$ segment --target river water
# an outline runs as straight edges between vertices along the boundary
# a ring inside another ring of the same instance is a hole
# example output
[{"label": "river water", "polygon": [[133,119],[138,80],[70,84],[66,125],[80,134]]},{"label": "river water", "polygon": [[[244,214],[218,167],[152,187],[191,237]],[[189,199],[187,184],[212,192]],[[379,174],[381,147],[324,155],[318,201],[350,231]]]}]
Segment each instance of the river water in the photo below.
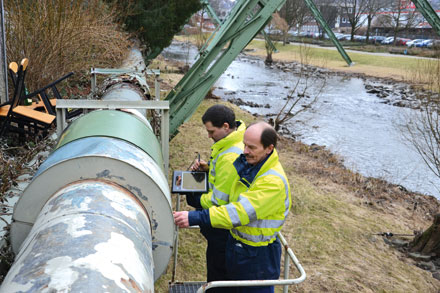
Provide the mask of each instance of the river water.
[{"label": "river water", "polygon": [[[369,80],[329,74],[325,74],[325,87],[313,107],[290,120],[285,125],[298,139],[307,144],[315,144],[325,146],[344,160],[345,166],[364,175],[383,179],[401,185],[409,190],[431,195],[440,198],[440,181],[429,169],[415,150],[402,137],[401,127],[405,125],[405,117],[412,115],[415,110],[384,103],[384,99],[368,92],[365,86],[367,84],[380,87],[390,87],[385,81]],[[242,108],[252,113],[266,115],[277,113],[284,103],[287,95],[291,92],[298,80],[298,75],[281,69],[267,67],[262,60],[240,54],[215,84],[214,94],[226,100],[233,100],[239,98],[245,103]],[[162,53],[166,58],[193,63],[197,52],[195,48],[174,43]],[[323,84],[324,78],[308,79],[307,93],[312,100]],[[249,101],[261,107],[249,106]],[[391,87],[404,87],[402,84],[396,84]],[[300,86],[304,87],[304,78]]]}]

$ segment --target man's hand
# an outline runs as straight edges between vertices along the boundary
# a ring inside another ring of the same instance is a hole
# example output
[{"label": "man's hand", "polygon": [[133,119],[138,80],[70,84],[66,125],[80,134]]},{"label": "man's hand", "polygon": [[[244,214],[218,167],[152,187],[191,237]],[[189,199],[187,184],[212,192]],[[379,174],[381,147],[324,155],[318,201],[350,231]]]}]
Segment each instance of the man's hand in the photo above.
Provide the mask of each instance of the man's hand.
[{"label": "man's hand", "polygon": [[180,228],[184,228],[189,227],[188,215],[188,211],[180,211],[178,212],[173,212],[174,220],[176,225]]},{"label": "man's hand", "polygon": [[196,160],[192,166],[190,168],[191,171],[205,171],[205,172],[209,171],[209,166],[207,162],[203,160]]}]

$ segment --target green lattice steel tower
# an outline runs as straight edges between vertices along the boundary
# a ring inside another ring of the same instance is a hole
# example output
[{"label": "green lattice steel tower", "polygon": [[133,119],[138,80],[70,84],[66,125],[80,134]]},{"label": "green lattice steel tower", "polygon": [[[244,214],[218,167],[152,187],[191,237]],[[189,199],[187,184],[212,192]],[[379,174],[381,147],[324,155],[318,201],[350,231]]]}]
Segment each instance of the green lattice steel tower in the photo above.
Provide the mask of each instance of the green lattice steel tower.
[{"label": "green lattice steel tower", "polygon": [[440,18],[432,7],[427,0],[414,0],[412,1],[416,7],[429,23],[432,27],[437,33],[439,36],[440,34]]},{"label": "green lattice steel tower", "polygon": [[179,126],[188,118],[192,115],[207,93],[214,83],[227,68],[235,58],[248,44],[255,36],[270,20],[272,14],[283,5],[285,0],[273,0],[267,1],[255,0],[239,1],[233,8],[229,16],[222,24],[210,43],[204,50],[200,52],[200,57],[188,72],[166,98],[170,103],[170,134],[175,135]]},{"label": "green lattice steel tower", "polygon": [[307,5],[318,22],[323,28],[336,47],[341,56],[342,56],[349,66],[353,65],[352,61],[338,40],[331,29],[327,24],[322,16],[322,15],[312,0],[304,0]]},{"label": "green lattice steel tower", "polygon": [[[177,128],[187,119],[192,115],[210,89],[235,58],[248,44],[267,24],[271,19],[272,14],[284,4],[286,0],[243,0],[236,3],[227,19],[218,27],[211,37],[209,42],[201,49],[199,58],[184,77],[179,82],[166,98],[170,103],[170,132],[172,138],[177,132]],[[328,34],[338,49],[338,50],[348,65],[352,65],[352,61],[346,53],[323,18],[319,11],[311,0],[305,0],[316,19]],[[208,4],[208,11],[216,19],[215,14]],[[206,4],[206,0],[201,1]]]}]

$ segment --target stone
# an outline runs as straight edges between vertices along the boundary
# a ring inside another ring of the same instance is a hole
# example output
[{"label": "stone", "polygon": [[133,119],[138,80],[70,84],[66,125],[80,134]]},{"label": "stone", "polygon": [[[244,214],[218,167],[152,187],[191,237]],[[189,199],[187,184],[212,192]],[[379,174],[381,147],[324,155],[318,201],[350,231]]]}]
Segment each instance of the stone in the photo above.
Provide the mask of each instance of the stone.
[{"label": "stone", "polygon": [[438,280],[440,280],[440,272],[436,271],[438,272],[434,272],[432,275],[432,277]]},{"label": "stone", "polygon": [[56,131],[55,133],[54,131],[50,137],[51,140],[56,141],[58,138]]},{"label": "stone", "polygon": [[436,269],[435,265],[431,262],[419,262],[421,263],[417,263],[416,265],[421,268],[425,270],[431,271],[435,271]]},{"label": "stone", "polygon": [[415,260],[420,261],[429,261],[431,258],[431,256],[427,255],[422,255],[418,253],[409,253],[408,256]]},{"label": "stone", "polygon": [[403,247],[408,246],[409,242],[407,241],[402,240],[397,238],[391,240],[392,245],[399,248]]}]

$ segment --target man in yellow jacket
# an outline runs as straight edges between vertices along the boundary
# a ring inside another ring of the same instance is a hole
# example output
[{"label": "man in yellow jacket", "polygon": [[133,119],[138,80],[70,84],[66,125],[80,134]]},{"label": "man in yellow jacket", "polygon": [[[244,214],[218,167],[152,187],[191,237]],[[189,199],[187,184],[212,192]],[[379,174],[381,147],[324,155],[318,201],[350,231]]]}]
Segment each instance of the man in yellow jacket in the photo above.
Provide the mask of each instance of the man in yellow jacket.
[{"label": "man in yellow jacket", "polygon": [[[204,161],[197,161],[190,169],[205,171],[209,172],[209,192],[204,194],[191,193],[187,194],[187,200],[188,204],[198,209],[204,209],[229,203],[229,196],[231,187],[238,177],[238,175],[234,168],[233,164],[236,159],[243,151],[243,137],[245,129],[245,124],[241,121],[236,121],[234,112],[229,108],[223,105],[214,105],[207,110],[202,117],[202,121],[208,133],[209,138],[213,139],[214,143],[211,148],[211,156],[208,164]],[[208,242],[206,254],[207,264],[207,281],[226,280],[225,253],[226,242],[229,234],[228,230],[214,228],[202,225],[200,230]],[[229,292],[223,288],[214,288],[207,291],[212,293]]]},{"label": "man in yellow jacket", "polygon": [[[227,242],[225,259],[228,280],[251,280],[278,279],[280,274],[280,268],[281,246],[277,236],[282,227],[291,207],[290,187],[286,176],[280,163],[276,149],[277,135],[274,129],[268,124],[264,122],[259,122],[249,126],[244,135],[244,151],[234,162],[234,167],[239,176],[232,187],[228,205],[214,206],[208,209],[188,212],[174,212],[175,223],[180,227],[186,227],[193,225],[226,229],[231,231]],[[273,286],[267,287],[237,287],[236,291],[228,292],[274,292]]]}]

